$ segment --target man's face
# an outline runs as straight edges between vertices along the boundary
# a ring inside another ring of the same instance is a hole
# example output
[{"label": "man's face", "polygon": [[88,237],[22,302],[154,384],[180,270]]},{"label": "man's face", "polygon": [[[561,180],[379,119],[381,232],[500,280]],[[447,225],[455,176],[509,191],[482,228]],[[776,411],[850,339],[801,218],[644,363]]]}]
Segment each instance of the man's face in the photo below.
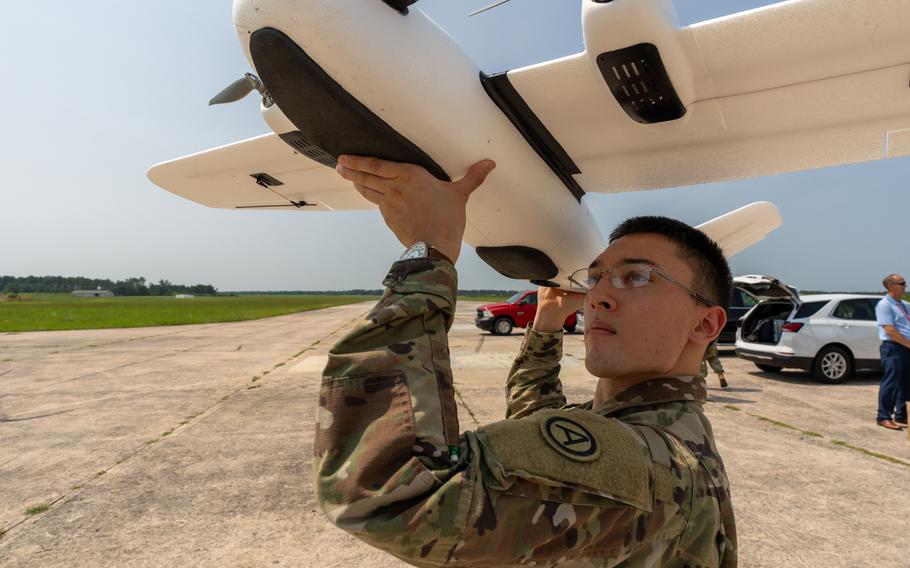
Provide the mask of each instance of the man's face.
[{"label": "man's face", "polygon": [[889,293],[894,297],[898,299],[902,297],[906,291],[906,281],[903,276],[897,275],[893,275],[890,280],[888,288]]},{"label": "man's face", "polygon": [[[584,310],[585,322],[586,367],[593,375],[603,378],[641,378],[660,375],[669,371],[676,365],[693,329],[699,324],[706,309],[684,290],[653,273],[648,284],[639,288],[615,288],[610,281],[610,273],[605,273],[596,287],[587,294]],[[693,289],[693,271],[683,259],[678,256],[678,246],[659,234],[642,233],[629,235],[618,239],[595,260],[594,266],[600,268],[612,268],[625,263],[642,263],[657,267],[682,284],[703,295],[705,291]]]}]

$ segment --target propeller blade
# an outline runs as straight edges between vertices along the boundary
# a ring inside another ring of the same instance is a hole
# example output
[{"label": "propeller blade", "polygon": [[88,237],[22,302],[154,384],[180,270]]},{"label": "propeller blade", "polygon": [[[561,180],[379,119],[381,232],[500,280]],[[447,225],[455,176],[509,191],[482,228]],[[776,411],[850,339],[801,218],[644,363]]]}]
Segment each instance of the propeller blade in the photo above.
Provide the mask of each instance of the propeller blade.
[{"label": "propeller blade", "polygon": [[249,76],[246,76],[233,82],[215,96],[209,102],[209,106],[234,102],[241,100],[251,92],[256,90],[256,86]]},{"label": "propeller blade", "polygon": [[468,14],[468,18],[473,16],[492,9],[501,5],[511,0],[498,0],[492,4],[474,11]]}]

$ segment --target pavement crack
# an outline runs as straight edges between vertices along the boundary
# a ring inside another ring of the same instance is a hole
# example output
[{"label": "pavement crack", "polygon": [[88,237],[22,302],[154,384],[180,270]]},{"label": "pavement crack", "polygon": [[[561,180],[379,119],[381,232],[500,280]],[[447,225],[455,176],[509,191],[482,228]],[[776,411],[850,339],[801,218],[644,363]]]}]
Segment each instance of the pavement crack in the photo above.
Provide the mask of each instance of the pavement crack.
[{"label": "pavement crack", "polygon": [[734,405],[725,405],[724,408],[735,412],[742,412],[747,415],[758,420],[776,427],[796,432],[802,435],[810,438],[814,438],[826,441],[835,446],[852,450],[880,460],[910,468],[910,462],[905,461],[896,457],[866,449],[862,447],[853,445],[843,440],[833,439],[829,439],[817,432],[804,429],[800,427],[778,420],[751,412],[745,411]]},{"label": "pavement crack", "polygon": [[473,411],[468,404],[458,389],[458,388],[453,385],[453,389],[455,394],[459,401],[468,413],[475,426],[479,427],[481,425],[479,421]]}]

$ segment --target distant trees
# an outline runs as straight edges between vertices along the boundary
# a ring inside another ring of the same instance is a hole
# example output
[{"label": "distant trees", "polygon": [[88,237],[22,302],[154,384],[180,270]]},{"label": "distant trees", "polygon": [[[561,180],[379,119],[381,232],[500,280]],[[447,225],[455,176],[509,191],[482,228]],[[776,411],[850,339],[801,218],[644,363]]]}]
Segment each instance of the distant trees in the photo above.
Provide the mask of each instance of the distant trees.
[{"label": "distant trees", "polygon": [[114,281],[107,279],[93,279],[81,277],[46,276],[34,276],[20,277],[0,275],[0,293],[14,294],[25,293],[68,293],[74,290],[90,290],[99,289],[111,290],[116,296],[167,296],[176,294],[213,295],[217,294],[217,289],[211,285],[205,284],[187,285],[175,284],[165,280],[149,284],[144,277],[134,277],[119,281]]}]

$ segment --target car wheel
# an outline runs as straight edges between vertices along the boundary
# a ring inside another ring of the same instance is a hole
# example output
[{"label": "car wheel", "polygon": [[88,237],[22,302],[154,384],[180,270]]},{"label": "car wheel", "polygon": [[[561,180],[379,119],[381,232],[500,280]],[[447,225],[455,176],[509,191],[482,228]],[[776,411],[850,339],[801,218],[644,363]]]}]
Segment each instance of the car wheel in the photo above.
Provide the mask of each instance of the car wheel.
[{"label": "car wheel", "polygon": [[779,372],[783,369],[779,366],[770,365],[759,363],[755,363],[756,367],[765,372],[770,372],[774,373]]},{"label": "car wheel", "polygon": [[510,335],[513,328],[513,324],[511,320],[507,317],[500,317],[495,320],[493,326],[492,330],[495,335]]},{"label": "car wheel", "polygon": [[821,350],[816,357],[813,364],[812,373],[817,380],[827,383],[840,383],[847,379],[852,373],[852,357],[846,350],[840,347],[830,346]]},{"label": "car wheel", "polygon": [[571,334],[575,333],[576,329],[576,324],[571,324],[573,325],[564,325],[563,328],[565,332]]}]

